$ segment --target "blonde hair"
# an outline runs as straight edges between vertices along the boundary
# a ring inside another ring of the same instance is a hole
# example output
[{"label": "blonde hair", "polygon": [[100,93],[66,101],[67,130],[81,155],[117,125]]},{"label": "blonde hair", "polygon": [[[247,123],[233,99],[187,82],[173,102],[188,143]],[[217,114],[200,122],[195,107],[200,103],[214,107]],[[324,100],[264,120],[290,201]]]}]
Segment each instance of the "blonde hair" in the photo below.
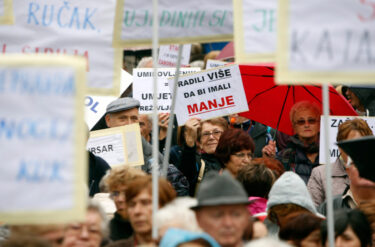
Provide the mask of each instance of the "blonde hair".
[{"label": "blonde hair", "polygon": [[104,181],[110,191],[112,191],[118,187],[121,186],[125,185],[135,179],[146,175],[146,173],[141,170],[134,168],[126,166],[118,166],[120,167],[115,167],[111,169],[109,174],[106,177]]}]

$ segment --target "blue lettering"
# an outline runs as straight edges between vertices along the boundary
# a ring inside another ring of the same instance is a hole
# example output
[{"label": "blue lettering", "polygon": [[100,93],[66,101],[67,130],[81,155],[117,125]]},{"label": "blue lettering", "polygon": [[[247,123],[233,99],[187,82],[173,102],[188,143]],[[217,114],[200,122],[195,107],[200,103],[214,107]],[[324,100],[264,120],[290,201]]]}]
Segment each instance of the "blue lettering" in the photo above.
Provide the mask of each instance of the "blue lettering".
[{"label": "blue lettering", "polygon": [[13,136],[14,131],[15,133],[15,124],[14,122],[8,123],[5,119],[1,119],[0,122],[0,138],[4,137],[3,136],[3,133],[5,133],[5,137],[8,139],[11,139]]},{"label": "blue lettering", "polygon": [[59,26],[63,28],[68,26],[67,22],[66,24],[62,24],[61,19],[61,15],[63,10],[65,9],[69,10],[70,9],[68,5],[68,2],[65,1],[63,6],[58,10],[57,18],[57,22]]},{"label": "blue lettering", "polygon": [[132,26],[135,18],[135,14],[136,14],[135,10],[132,11],[132,15],[130,18],[129,14],[130,16],[130,11],[126,10],[124,16],[124,24],[128,27]]},{"label": "blue lettering", "polygon": [[94,30],[95,30],[95,27],[90,20],[91,17],[95,14],[97,9],[95,8],[93,12],[91,13],[89,13],[89,9],[87,7],[86,9],[85,16],[84,20],[83,29],[86,29],[86,26],[89,25],[90,25],[91,29]]},{"label": "blue lettering", "polygon": [[63,165],[63,163],[59,161],[55,160],[51,161],[35,160],[28,160],[30,161],[20,160],[20,167],[16,177],[16,181],[23,181],[36,183],[37,182],[43,182],[47,181],[48,182],[61,181],[63,180],[60,174],[60,169]]},{"label": "blue lettering", "polygon": [[71,29],[75,20],[76,23],[76,28],[79,30],[80,29],[79,16],[78,8],[76,6],[73,11],[73,13],[71,17],[69,26]]},{"label": "blue lettering", "polygon": [[[29,5],[28,18],[28,22],[26,23],[30,24],[31,22],[31,18],[33,18],[36,25],[39,25],[39,23],[36,16],[35,17],[35,12],[39,10],[39,8],[40,8],[38,4],[34,3],[30,3]],[[36,6],[36,9],[33,10],[33,6]]]},{"label": "blue lettering", "polygon": [[50,9],[50,14],[48,23],[46,22],[48,9],[48,5],[45,5],[43,9],[43,13],[42,20],[43,26],[48,26],[52,23],[54,14],[54,6],[52,6],[50,7],[51,11]]}]

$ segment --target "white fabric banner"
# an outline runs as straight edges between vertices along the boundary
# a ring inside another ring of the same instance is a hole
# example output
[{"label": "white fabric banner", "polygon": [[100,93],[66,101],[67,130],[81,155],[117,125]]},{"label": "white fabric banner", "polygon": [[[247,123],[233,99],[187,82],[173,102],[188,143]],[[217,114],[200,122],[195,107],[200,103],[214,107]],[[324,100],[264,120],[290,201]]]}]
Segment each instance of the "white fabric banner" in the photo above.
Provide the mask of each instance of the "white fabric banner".
[{"label": "white fabric banner", "polygon": [[115,0],[87,1],[83,0],[69,1],[37,0],[14,0],[15,24],[11,26],[0,26],[0,53],[7,53],[42,54],[65,54],[83,56],[87,61],[88,80],[87,85],[90,93],[103,94],[110,94],[117,95],[119,91],[122,51],[112,48],[112,40],[114,20],[115,4]]},{"label": "white fabric banner", "polygon": [[[232,20],[233,10],[232,1],[224,0],[207,0],[203,1],[197,0],[183,1],[179,1],[178,4],[173,0],[158,0],[159,18],[159,32],[160,42],[165,44],[178,43],[187,43],[217,41],[230,41],[233,37],[233,18]],[[114,46],[127,46],[151,44],[152,34],[152,0],[118,0],[116,16],[116,20],[114,42]]]},{"label": "white fabric banner", "polygon": [[[133,70],[133,98],[138,99],[140,102],[139,113],[142,114],[152,113],[153,109],[153,68],[140,68]],[[169,82],[173,84],[173,80],[171,81],[167,79],[175,76],[176,68],[159,68],[158,71],[158,112],[170,112],[172,96],[169,85]],[[180,68],[180,76],[186,74],[200,71],[200,68]]]},{"label": "white fabric banner", "polygon": [[[345,116],[329,116],[329,135],[330,133],[329,139],[330,143],[329,147],[330,157],[330,163],[332,163],[338,158],[340,153],[339,152],[338,147],[336,144],[336,139],[339,125],[348,120],[356,118],[361,118],[365,120],[374,133],[375,133],[375,117],[360,117],[356,116],[351,117]],[[324,158],[326,154],[327,149],[325,145],[325,141],[324,141],[326,137],[324,132],[323,129],[324,124],[323,119],[324,121],[324,116],[322,116],[320,126],[321,126],[320,135],[319,161],[321,164],[325,163]]]},{"label": "white fabric banner", "polygon": [[[248,107],[240,72],[238,65],[229,65],[215,69],[207,70],[189,75],[183,76],[179,79],[177,86],[179,86],[176,97],[176,113],[178,124],[179,126],[184,125],[189,118],[194,118],[207,119],[241,112],[248,111]],[[170,88],[174,79],[169,79]]]}]

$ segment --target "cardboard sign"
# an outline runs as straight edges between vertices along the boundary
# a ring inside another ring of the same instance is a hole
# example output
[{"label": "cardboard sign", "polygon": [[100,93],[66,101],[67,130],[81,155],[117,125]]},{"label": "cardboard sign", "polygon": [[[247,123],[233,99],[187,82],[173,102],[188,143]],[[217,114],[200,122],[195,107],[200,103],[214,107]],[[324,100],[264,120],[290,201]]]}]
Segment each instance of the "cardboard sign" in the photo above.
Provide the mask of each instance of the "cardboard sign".
[{"label": "cardboard sign", "polygon": [[93,94],[102,94],[119,95],[120,76],[122,61],[122,50],[112,49],[112,41],[115,5],[115,0],[92,1],[78,0],[73,2],[65,1],[29,0],[14,0],[15,10],[15,25],[9,26],[0,26],[0,53],[49,54],[65,54],[81,56],[87,60],[88,82],[87,80],[88,93]]},{"label": "cardboard sign", "polygon": [[2,161],[0,167],[0,182],[2,190],[0,190],[0,221],[10,224],[60,223],[84,219],[86,210],[87,186],[87,155],[84,149],[86,138],[83,121],[83,101],[83,86],[86,79],[85,70],[86,64],[83,58],[62,56],[46,55],[5,55],[0,58],[0,106],[1,110],[0,125],[0,154]]},{"label": "cardboard sign", "polygon": [[[152,113],[153,109],[153,68],[141,68],[139,69],[134,69],[133,72],[133,98],[138,99],[140,102],[139,113],[142,114]],[[158,112],[170,112],[172,96],[169,85],[169,83],[173,83],[175,81],[168,81],[168,78],[176,76],[175,75],[176,68],[159,68],[157,74],[158,72]],[[200,68],[180,68],[180,76],[182,75],[200,71]]]},{"label": "cardboard sign", "polygon": [[[238,65],[231,65],[204,71],[180,77],[177,86],[178,86],[176,104],[176,115],[179,126],[184,125],[187,120],[194,117],[202,119],[202,120],[241,112],[248,111],[248,107],[246,97],[243,86],[240,71]],[[173,79],[168,79],[171,89],[173,86]]]},{"label": "cardboard sign", "polygon": [[[360,118],[365,120],[374,133],[375,133],[375,117],[361,117],[355,116],[357,117],[339,116],[329,116],[329,143],[330,163],[332,163],[338,158],[340,153],[336,144],[336,139],[339,125],[348,120],[356,118]],[[324,122],[324,118],[322,115],[321,119],[320,130],[320,138],[319,159],[319,163],[323,164],[324,162],[325,164],[325,157],[327,149],[325,146],[325,134],[323,130]]]},{"label": "cardboard sign", "polygon": [[[189,44],[196,42],[207,42],[230,41],[233,39],[233,23],[232,16],[233,12],[232,1],[224,0],[208,0],[202,1],[198,0],[184,1],[179,1],[177,5],[174,0],[158,0],[159,20],[159,43],[164,44],[186,43]],[[113,42],[115,47],[129,47],[147,45],[151,45],[152,41],[152,21],[153,17],[152,10],[152,0],[117,0],[115,26]]]},{"label": "cardboard sign", "polygon": [[112,167],[121,165],[138,166],[144,164],[143,156],[142,143],[139,124],[133,124],[124,126],[111,128],[95,131],[90,132],[90,137],[87,143],[87,149],[96,155],[102,158]]},{"label": "cardboard sign", "polygon": [[277,67],[277,83],[298,83],[317,82],[326,83],[331,82],[346,83],[375,83],[375,53],[374,49],[375,45],[375,6],[373,0],[357,0],[349,1],[333,0],[329,1],[319,0],[308,0],[304,1],[294,0],[279,0],[278,34]]},{"label": "cardboard sign", "polygon": [[[160,67],[176,67],[178,58],[179,49],[179,45],[177,44],[171,44],[173,45],[168,45],[160,46],[159,53],[158,63]],[[188,45],[183,45],[181,60],[181,67],[185,67],[189,65],[190,54],[191,48],[191,44],[186,44]]]},{"label": "cardboard sign", "polygon": [[0,25],[9,25],[14,23],[13,9],[13,5],[12,0],[0,0]]},{"label": "cardboard sign", "polygon": [[228,63],[223,61],[217,60],[208,59],[206,65],[206,69],[209,69],[218,67],[223,66],[227,64]]},{"label": "cardboard sign", "polygon": [[276,42],[277,38],[276,34],[277,18],[277,0],[270,0],[266,1],[260,0],[234,0],[234,28],[235,56],[236,62],[241,63],[251,62],[252,63],[275,62],[276,58]]}]

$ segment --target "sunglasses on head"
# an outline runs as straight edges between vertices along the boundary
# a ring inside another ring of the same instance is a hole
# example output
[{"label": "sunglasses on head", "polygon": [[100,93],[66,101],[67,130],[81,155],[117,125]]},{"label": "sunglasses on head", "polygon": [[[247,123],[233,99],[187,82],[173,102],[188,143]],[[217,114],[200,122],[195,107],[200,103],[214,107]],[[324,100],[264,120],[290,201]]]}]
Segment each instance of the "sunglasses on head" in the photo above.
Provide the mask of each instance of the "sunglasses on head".
[{"label": "sunglasses on head", "polygon": [[304,119],[300,119],[295,122],[297,125],[305,125],[306,123],[306,122],[310,124],[315,124],[317,121],[317,119],[311,118],[307,119],[308,120]]}]

